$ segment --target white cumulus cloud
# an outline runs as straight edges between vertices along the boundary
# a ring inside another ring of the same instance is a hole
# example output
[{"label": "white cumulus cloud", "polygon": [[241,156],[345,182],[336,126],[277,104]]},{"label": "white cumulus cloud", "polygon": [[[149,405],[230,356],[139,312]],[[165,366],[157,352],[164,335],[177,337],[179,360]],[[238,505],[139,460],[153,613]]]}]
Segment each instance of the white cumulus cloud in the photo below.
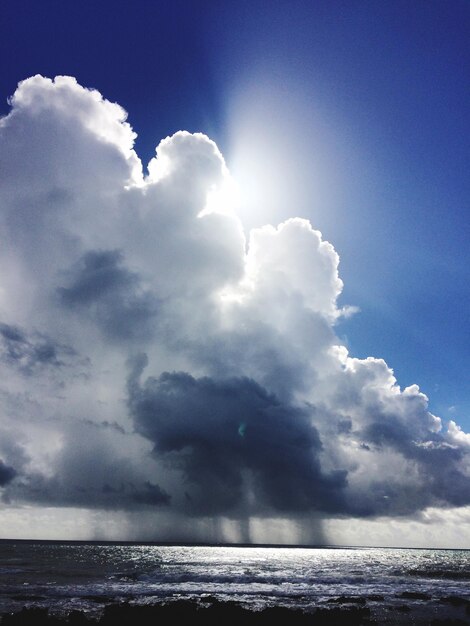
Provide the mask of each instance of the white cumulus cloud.
[{"label": "white cumulus cloud", "polygon": [[0,121],[0,381],[0,486],[6,518],[23,505],[61,508],[100,512],[115,511],[124,533],[140,519],[148,534],[149,518],[159,520],[162,535],[191,537],[187,519],[192,519],[196,539],[224,538],[224,530],[238,523],[242,540],[250,539],[250,520],[259,541],[263,524],[318,524],[322,518],[384,519],[417,515],[428,509],[469,506],[469,436],[453,421],[444,430],[440,419],[428,411],[428,399],[415,384],[402,390],[389,367],[381,358],[354,359],[339,339],[334,328],[349,310],[337,306],[342,289],[337,252],[307,220],[298,218],[252,230],[247,238],[227,196],[229,172],[216,144],[203,134],[181,131],[160,141],[146,177],[133,147],[135,135],[121,107],[104,99],[98,91],[83,88],[72,77],[34,77],[20,83],[10,102],[12,111]]}]

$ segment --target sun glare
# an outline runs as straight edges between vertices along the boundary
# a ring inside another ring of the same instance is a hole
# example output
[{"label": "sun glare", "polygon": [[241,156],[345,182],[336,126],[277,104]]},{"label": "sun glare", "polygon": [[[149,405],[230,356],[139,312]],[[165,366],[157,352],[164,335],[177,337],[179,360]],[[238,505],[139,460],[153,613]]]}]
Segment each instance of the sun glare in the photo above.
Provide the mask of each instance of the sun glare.
[{"label": "sun glare", "polygon": [[227,171],[221,184],[213,186],[208,193],[205,207],[198,215],[199,218],[211,213],[235,214],[240,204],[240,189],[237,183]]}]

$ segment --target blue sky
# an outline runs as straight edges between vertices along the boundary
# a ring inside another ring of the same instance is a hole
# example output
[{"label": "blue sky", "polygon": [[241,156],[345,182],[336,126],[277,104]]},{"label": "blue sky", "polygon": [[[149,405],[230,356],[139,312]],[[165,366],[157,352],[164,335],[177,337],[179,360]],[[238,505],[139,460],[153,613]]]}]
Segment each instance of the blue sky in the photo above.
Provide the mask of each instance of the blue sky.
[{"label": "blue sky", "polygon": [[[345,285],[338,304],[358,307],[358,313],[338,321],[334,331],[355,358],[381,357],[392,367],[401,389],[416,383],[429,398],[429,410],[445,421],[454,420],[466,431],[470,431],[470,396],[467,364],[470,357],[470,206],[469,143],[470,5],[467,1],[315,1],[205,1],[187,0],[122,2],[3,0],[0,27],[0,115],[10,113],[8,101],[19,81],[36,74],[74,76],[80,85],[98,89],[103,97],[124,107],[137,137],[135,149],[145,168],[161,139],[181,130],[205,133],[216,142],[239,188],[238,211],[246,231],[269,223],[276,225],[294,216],[308,219],[340,255],[339,274]],[[146,277],[123,264],[127,257],[102,247],[91,246],[68,268],[57,266],[70,283],[61,286],[64,310],[92,270],[105,267],[119,280],[113,287],[118,302],[123,284],[129,288],[135,306],[152,307],[139,290]],[[156,436],[136,402],[131,417],[149,441]],[[30,353],[38,336],[24,332],[24,344]],[[152,496],[163,502],[168,495],[152,482]],[[14,328],[5,325],[3,337],[11,342]],[[160,390],[148,399],[159,408]],[[198,376],[205,366],[198,363],[190,373]],[[371,447],[379,441],[367,430]],[[245,389],[247,406],[254,389]],[[455,498],[451,505],[466,504]]]},{"label": "blue sky", "polygon": [[[432,409],[444,418],[457,414],[461,422],[470,426],[470,400],[466,362],[470,359],[469,297],[469,138],[470,8],[467,1],[437,2],[193,2],[118,2],[40,2],[19,0],[3,2],[0,51],[2,113],[9,111],[6,101],[20,80],[36,73],[74,75],[81,84],[98,88],[110,100],[119,102],[129,112],[129,121],[138,134],[136,149],[145,164],[152,155],[159,139],[180,129],[205,132],[218,143],[230,168],[239,127],[249,123],[252,143],[263,142],[273,151],[285,153],[295,171],[291,179],[282,181],[284,208],[277,199],[263,213],[264,220],[271,221],[294,214],[309,218],[335,246],[341,257],[340,272],[345,284],[342,302],[358,306],[362,312],[340,326],[339,332],[356,356],[381,355],[393,368],[401,385],[417,382],[430,398]],[[266,163],[271,179],[282,177],[282,162]],[[244,113],[236,116],[239,103]]]}]

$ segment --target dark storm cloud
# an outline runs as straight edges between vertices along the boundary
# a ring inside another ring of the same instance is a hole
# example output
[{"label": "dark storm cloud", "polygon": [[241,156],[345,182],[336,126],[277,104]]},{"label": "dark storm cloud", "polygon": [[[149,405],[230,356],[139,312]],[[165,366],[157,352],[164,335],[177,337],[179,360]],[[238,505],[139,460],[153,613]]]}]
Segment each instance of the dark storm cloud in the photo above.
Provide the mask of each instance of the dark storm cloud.
[{"label": "dark storm cloud", "polygon": [[114,291],[122,291],[132,286],[136,277],[120,267],[123,257],[121,251],[114,250],[110,251],[92,251],[84,254],[72,279],[70,287],[58,289],[64,303],[70,306],[76,305],[85,306]]},{"label": "dark storm cloud", "polygon": [[108,429],[114,430],[122,435],[128,434],[126,430],[121,425],[114,421],[112,422],[105,420],[101,422],[95,422],[89,419],[85,419],[81,421],[85,425],[91,427],[89,428]]},{"label": "dark storm cloud", "polygon": [[33,373],[36,369],[47,366],[56,368],[66,365],[70,358],[76,356],[75,351],[69,346],[63,345],[54,341],[50,338],[44,335],[37,333],[28,333],[17,326],[0,323],[0,358],[5,362],[16,367],[24,373],[29,374]]},{"label": "dark storm cloud", "polygon": [[[48,459],[47,467],[35,467],[29,451],[23,447],[2,438],[2,452],[18,470],[10,477],[16,476],[16,480],[5,487],[3,498],[11,501],[18,500],[40,505],[66,507],[71,506],[128,510],[169,505],[171,499],[167,491],[158,484],[154,469],[151,478],[142,467],[146,461],[132,462],[123,451],[130,445],[133,435],[126,432],[116,424],[104,423],[94,423],[89,420],[77,420],[62,424],[62,438],[60,452],[53,461]],[[10,476],[5,465],[5,479]],[[1,478],[3,467],[0,467]]]},{"label": "dark storm cloud", "polygon": [[342,492],[346,484],[346,471],[337,471],[327,474],[320,467],[319,456],[322,446],[317,430],[311,423],[306,410],[284,404],[254,381],[247,378],[216,380],[208,377],[196,378],[184,372],[162,374],[159,378],[149,377],[141,387],[139,380],[147,359],[141,356],[132,363],[133,369],[129,379],[129,406],[138,432],[152,441],[155,455],[164,455],[168,463],[183,470],[187,483],[188,507],[199,514],[236,512],[237,507],[249,507],[250,491],[256,502],[254,509],[296,512],[314,509],[325,511],[337,511],[341,509]]},{"label": "dark storm cloud", "polygon": [[[139,483],[128,481],[113,481],[113,476],[109,476],[110,481],[100,484],[98,480],[94,486],[83,485],[79,475],[74,480],[69,477],[65,479],[59,476],[48,478],[43,475],[34,473],[20,478],[15,486],[5,494],[7,498],[19,498],[32,504],[40,504],[48,506],[70,507],[70,506],[111,509],[134,510],[144,507],[168,506],[172,498],[159,485],[146,481]],[[2,476],[0,466],[0,481]],[[15,472],[10,480],[17,474]]]},{"label": "dark storm cloud", "polygon": [[12,481],[15,477],[17,473],[14,468],[7,465],[0,459],[0,487],[3,487]]},{"label": "dark storm cloud", "polygon": [[153,484],[149,481],[146,481],[139,489],[135,489],[134,493],[132,493],[131,498],[135,503],[139,504],[155,506],[164,504],[166,505],[170,503],[171,498],[158,484]]},{"label": "dark storm cloud", "polygon": [[89,316],[96,321],[104,333],[114,339],[136,339],[151,335],[150,324],[157,312],[157,300],[151,293],[143,289],[138,274],[124,267],[124,256],[120,250],[96,250],[85,253],[74,267],[67,272],[67,286],[61,286],[57,290],[60,299],[65,307]]},{"label": "dark storm cloud", "polygon": [[[460,506],[470,503],[470,482],[461,468],[469,452],[447,443],[441,433],[428,433],[428,438],[419,440],[415,438],[414,434],[407,424],[389,418],[392,416],[382,416],[381,420],[372,423],[360,434],[368,444],[380,450],[393,449],[400,453],[405,460],[412,462],[419,475],[419,481],[416,485],[416,489],[405,498],[406,489],[396,489],[388,495],[388,501],[386,508],[393,509],[395,503],[399,500],[399,508],[412,512],[433,504]],[[384,502],[378,502],[380,510],[384,507]]]}]

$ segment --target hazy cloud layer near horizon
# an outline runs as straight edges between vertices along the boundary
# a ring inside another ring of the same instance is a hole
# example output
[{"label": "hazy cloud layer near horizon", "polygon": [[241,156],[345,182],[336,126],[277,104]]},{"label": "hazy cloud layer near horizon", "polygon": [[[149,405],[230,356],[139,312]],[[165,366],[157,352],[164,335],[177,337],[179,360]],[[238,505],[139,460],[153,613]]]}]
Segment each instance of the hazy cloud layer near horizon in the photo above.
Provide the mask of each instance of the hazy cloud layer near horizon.
[{"label": "hazy cloud layer near horizon", "polygon": [[22,504],[121,510],[134,516],[152,511],[188,535],[187,519],[232,519],[243,527],[250,518],[293,520],[301,524],[324,517],[412,516],[429,507],[458,507],[470,504],[470,438],[454,421],[446,425],[428,411],[427,397],[414,385],[401,390],[389,366],[379,358],[358,359],[349,355],[334,329],[353,309],[337,307],[343,285],[338,274],[339,254],[307,220],[297,218],[251,231],[247,238],[234,209],[226,205],[228,172],[217,146],[206,136],[182,131],[161,141],[145,177],[133,146],[135,136],[122,108],[65,76],[51,80],[37,75],[21,83],[11,100],[11,113],[0,120],[0,267],[0,484],[4,507]]}]

